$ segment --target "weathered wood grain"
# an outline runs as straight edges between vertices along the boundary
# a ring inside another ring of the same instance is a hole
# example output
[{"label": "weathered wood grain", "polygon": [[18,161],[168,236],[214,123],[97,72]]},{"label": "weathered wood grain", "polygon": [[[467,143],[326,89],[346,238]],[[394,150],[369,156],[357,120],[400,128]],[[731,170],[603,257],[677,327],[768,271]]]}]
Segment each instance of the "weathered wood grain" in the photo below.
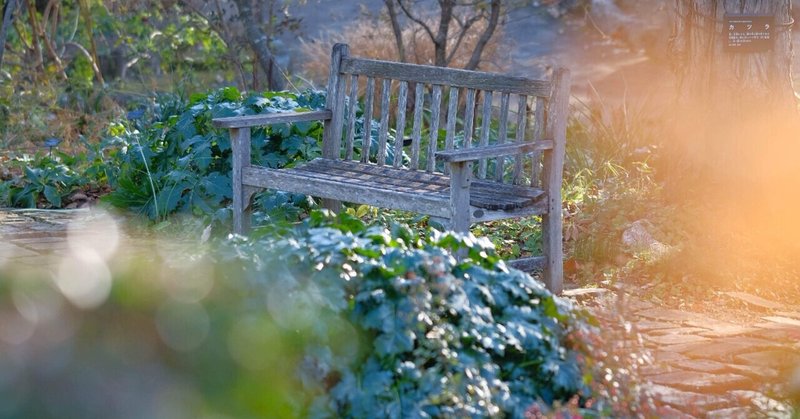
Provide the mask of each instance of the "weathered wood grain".
[{"label": "weathered wood grain", "polygon": [[[498,133],[497,144],[502,144],[506,142],[508,133],[508,120],[510,95],[504,92],[501,96],[501,104],[499,124]],[[495,180],[500,183],[502,183],[504,179],[505,166],[504,168],[505,159],[503,155],[496,158],[495,176]]]},{"label": "weathered wood grain", "polygon": [[438,134],[440,119],[442,92],[442,85],[434,85],[432,88],[431,111],[431,117],[429,129],[430,131],[428,150],[426,154],[426,170],[433,173],[436,169],[436,161],[435,156],[438,145]]},{"label": "weathered wood grain", "polygon": [[403,164],[403,142],[405,129],[408,85],[407,81],[401,81],[399,84],[396,123],[395,133],[394,156],[393,167],[398,168]]},{"label": "weathered wood grain", "polygon": [[[445,150],[452,150],[454,147],[454,143],[456,127],[458,106],[459,90],[457,87],[451,87],[449,91],[448,108],[446,119],[445,138]],[[444,166],[444,173],[449,174],[449,166]]]},{"label": "weathered wood grain", "polygon": [[[533,132],[533,140],[537,141],[544,138],[546,123],[546,99],[537,97],[535,100],[534,119]],[[541,152],[535,152],[530,156],[531,162],[531,186],[536,187],[542,187],[541,170]]]},{"label": "weathered wood grain", "polygon": [[535,142],[525,142],[521,143],[513,142],[509,143],[475,147],[467,149],[462,149],[446,151],[441,151],[436,153],[437,158],[446,162],[457,162],[468,161],[514,155],[521,153],[529,153],[538,150],[548,150],[553,148],[553,142],[550,140],[542,140]]},{"label": "weathered wood grain", "polygon": [[361,163],[367,163],[369,159],[371,145],[373,106],[375,83],[375,79],[372,77],[368,77],[365,98],[365,103],[362,135],[361,154]]},{"label": "weathered wood grain", "polygon": [[423,83],[419,82],[415,86],[415,94],[414,115],[412,133],[411,156],[410,168],[416,171],[419,167],[419,160],[421,135],[423,122],[423,111],[425,87]]},{"label": "weathered wood grain", "polygon": [[[479,146],[483,147],[488,146],[489,142],[491,126],[492,104],[492,91],[486,91],[482,93],[484,96],[482,112],[482,119],[481,134]],[[479,161],[478,176],[481,179],[485,179],[487,174],[487,163],[486,159],[482,159]]]},{"label": "weathered wood grain", "polygon": [[472,147],[472,140],[474,128],[475,108],[476,89],[467,89],[465,100],[464,134],[464,148],[468,148]]},{"label": "weathered wood grain", "polygon": [[230,129],[230,133],[232,153],[232,175],[233,197],[233,232],[236,234],[247,234],[250,228],[250,222],[251,214],[249,208],[249,196],[245,190],[243,180],[243,170],[251,165],[251,144],[250,127],[244,128],[236,128]]},{"label": "weathered wood grain", "polygon": [[319,110],[321,111],[299,112],[287,112],[267,114],[217,118],[212,121],[213,125],[218,128],[244,128],[255,127],[274,124],[299,122],[331,119],[333,113],[329,110]]},{"label": "weathered wood grain", "polygon": [[350,82],[350,91],[348,99],[349,106],[347,120],[347,130],[345,150],[345,160],[353,160],[353,153],[356,123],[356,115],[358,95],[358,75],[352,75]]},{"label": "weathered wood grain", "polygon": [[[518,99],[517,108],[517,114],[515,140],[518,143],[526,141],[525,137],[527,117],[526,119],[527,111],[527,96],[520,95]],[[521,185],[523,182],[524,154],[519,153],[515,157],[512,183],[515,185]]]},{"label": "weathered wood grain", "polygon": [[389,123],[389,113],[391,89],[391,79],[384,79],[382,84],[381,99],[381,115],[378,142],[377,163],[380,167],[386,163],[387,142]]},{"label": "weathered wood grain", "polygon": [[544,165],[543,172],[544,186],[547,196],[547,213],[542,216],[543,251],[547,261],[544,271],[543,279],[548,289],[555,293],[561,293],[563,285],[563,239],[561,186],[563,178],[563,167],[566,142],[566,127],[568,114],[570,81],[570,72],[565,69],[558,69],[554,72],[553,79],[554,87],[548,107],[545,136],[554,140],[553,149],[544,151],[543,158]]},{"label": "weathered wood grain", "polygon": [[356,58],[349,58],[342,61],[342,72],[349,74],[361,74],[371,77],[401,80],[476,89],[545,97],[549,96],[551,91],[551,82],[507,75],[438,67]]}]

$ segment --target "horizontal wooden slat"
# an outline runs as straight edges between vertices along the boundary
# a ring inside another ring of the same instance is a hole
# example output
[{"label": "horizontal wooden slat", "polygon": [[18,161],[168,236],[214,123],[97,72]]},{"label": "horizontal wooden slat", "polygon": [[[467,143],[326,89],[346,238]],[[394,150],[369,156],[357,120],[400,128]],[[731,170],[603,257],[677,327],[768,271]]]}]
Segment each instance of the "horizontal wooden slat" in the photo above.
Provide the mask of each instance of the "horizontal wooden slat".
[{"label": "horizontal wooden slat", "polygon": [[321,111],[299,112],[288,112],[265,114],[241,116],[218,118],[211,120],[214,126],[220,128],[238,128],[253,127],[273,124],[321,120],[326,120],[331,119],[333,113],[329,110],[319,110]]},{"label": "horizontal wooden slat", "polygon": [[534,151],[552,149],[554,143],[549,140],[540,140],[542,141],[519,143],[508,143],[455,150],[443,151],[436,153],[437,158],[446,162],[456,162],[471,161],[486,158],[491,158],[532,152]]},{"label": "horizontal wooden slat", "polygon": [[275,170],[256,167],[251,167],[243,169],[243,182],[249,185],[274,189],[349,202],[365,204],[380,207],[411,211],[438,217],[449,217],[448,199],[439,195],[429,195],[394,191],[390,193],[385,189],[356,184],[349,184],[343,185],[340,181],[310,178],[302,173],[291,170]]},{"label": "horizontal wooden slat", "polygon": [[547,81],[489,73],[465,70],[430,66],[355,58],[347,58],[342,61],[341,72],[349,74],[361,74],[372,77],[394,79],[438,85],[451,86],[543,97],[549,97],[551,93],[551,83]]},{"label": "horizontal wooden slat", "polygon": [[[271,170],[255,166],[246,169],[243,173],[244,183],[248,185],[276,189],[322,197],[398,209],[420,212],[430,215],[440,216],[437,211],[446,211],[449,200],[450,178],[444,175],[354,162],[325,159],[316,159],[308,163],[291,169]],[[479,208],[481,213],[496,211],[516,211],[536,204],[545,193],[541,190],[518,186],[477,181],[472,183],[470,190],[470,207]],[[424,196],[421,208],[416,207],[420,200],[414,196]],[[432,203],[441,204],[443,209],[432,209]]]},{"label": "horizontal wooden slat", "polygon": [[531,206],[518,209],[501,211],[491,210],[471,206],[471,217],[472,223],[495,221],[512,218],[523,218],[536,215],[541,215],[546,213],[548,209],[546,200],[542,199],[537,201]]},{"label": "horizontal wooden slat", "polygon": [[[321,179],[335,178],[344,183],[369,184],[376,187],[385,188],[390,191],[397,190],[402,192],[423,193],[437,193],[444,197],[449,197],[450,180],[448,176],[420,171],[413,171],[352,162],[335,161],[326,159],[316,159],[311,162],[293,169]],[[472,182],[470,203],[474,206],[492,210],[511,210],[528,206],[542,195],[544,191],[525,187],[517,187],[510,185],[500,185],[493,182],[479,182]]]}]

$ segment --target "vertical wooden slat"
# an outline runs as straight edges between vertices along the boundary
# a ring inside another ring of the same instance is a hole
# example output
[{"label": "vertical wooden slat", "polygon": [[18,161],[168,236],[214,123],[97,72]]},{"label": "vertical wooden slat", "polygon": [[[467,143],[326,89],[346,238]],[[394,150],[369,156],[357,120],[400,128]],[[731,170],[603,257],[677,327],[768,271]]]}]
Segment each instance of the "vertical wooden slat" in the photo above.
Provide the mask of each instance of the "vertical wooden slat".
[{"label": "vertical wooden slat", "polygon": [[393,167],[398,168],[402,165],[403,146],[406,116],[407,97],[408,87],[408,81],[401,81],[399,84],[398,99],[395,134],[394,156]]},{"label": "vertical wooden slat", "polygon": [[379,134],[377,162],[378,166],[383,166],[386,162],[386,151],[389,122],[389,109],[391,89],[391,79],[384,79],[382,84],[381,99],[381,116]]},{"label": "vertical wooden slat", "polygon": [[476,91],[473,89],[467,89],[465,101],[464,135],[464,147],[469,149],[472,145],[472,141],[474,120],[475,103]]},{"label": "vertical wooden slat", "polygon": [[[546,100],[541,97],[536,97],[534,114],[533,137],[533,141],[538,141],[543,139],[546,126]],[[541,174],[541,151],[532,152],[531,160],[532,164],[531,173],[531,185],[534,187],[540,187],[542,183]]]},{"label": "vertical wooden slat", "polygon": [[338,158],[340,152],[342,132],[343,112],[344,95],[345,83],[345,79],[340,72],[341,61],[349,55],[349,47],[345,44],[337,44],[333,47],[326,100],[326,108],[333,111],[332,118],[324,123],[323,143],[322,152],[323,156],[327,158]]},{"label": "vertical wooden slat", "polygon": [[415,94],[414,117],[412,133],[411,159],[410,166],[411,170],[417,170],[419,167],[419,157],[423,116],[424,96],[424,87],[423,83],[417,82],[415,88]]},{"label": "vertical wooden slat", "polygon": [[354,74],[351,77],[350,83],[349,106],[347,119],[348,121],[348,130],[346,139],[345,156],[345,160],[352,160],[353,156],[353,151],[355,132],[356,113],[358,96],[358,75]]},{"label": "vertical wooden slat", "polygon": [[244,168],[251,164],[251,144],[250,127],[230,129],[230,135],[232,151],[232,170],[233,208],[233,233],[243,235],[248,233],[250,226],[250,213],[249,208],[248,195],[243,184],[242,173]]},{"label": "vertical wooden slat", "polygon": [[[499,123],[497,144],[501,144],[505,143],[507,138],[508,119],[510,95],[504,92],[501,96],[501,106]],[[495,178],[497,182],[503,182],[505,157],[500,156],[496,160],[496,167]]]},{"label": "vertical wooden slat", "polygon": [[[484,91],[484,95],[482,115],[482,121],[481,136],[479,144],[481,146],[485,146],[489,144],[492,108],[492,91]],[[479,162],[478,177],[485,180],[487,172],[487,163],[486,159],[481,159]]]},{"label": "vertical wooden slat", "polygon": [[[452,150],[454,147],[454,141],[456,128],[458,105],[459,90],[456,86],[449,89],[448,107],[446,127],[445,150]],[[449,169],[448,165],[444,165],[444,173],[449,174]]]},{"label": "vertical wooden slat", "polygon": [[375,79],[372,77],[368,77],[367,83],[364,114],[362,143],[361,156],[361,162],[365,163],[369,162],[369,157],[371,145],[371,132],[373,108],[373,99],[375,87]]},{"label": "vertical wooden slat", "polygon": [[427,155],[427,164],[426,168],[429,173],[435,171],[436,162],[435,157],[438,146],[438,136],[439,122],[441,109],[442,89],[442,85],[434,85],[432,91],[431,115],[429,145]]},{"label": "vertical wooden slat", "polygon": [[563,231],[561,188],[563,179],[563,167],[566,142],[566,126],[567,122],[570,82],[570,74],[568,70],[558,68],[553,75],[553,92],[549,101],[547,112],[545,136],[553,139],[553,149],[544,151],[543,158],[543,180],[547,197],[547,211],[542,217],[542,231],[543,249],[546,260],[543,275],[544,283],[550,291],[556,294],[560,294],[563,288]]},{"label": "vertical wooden slat", "polygon": [[[523,95],[519,95],[517,106],[517,116],[516,125],[515,142],[520,143],[525,141],[525,135],[527,119],[526,117],[527,113],[527,96]],[[513,176],[513,184],[518,185],[522,184],[523,178],[523,166],[524,162],[522,154],[517,154],[515,158]]]}]

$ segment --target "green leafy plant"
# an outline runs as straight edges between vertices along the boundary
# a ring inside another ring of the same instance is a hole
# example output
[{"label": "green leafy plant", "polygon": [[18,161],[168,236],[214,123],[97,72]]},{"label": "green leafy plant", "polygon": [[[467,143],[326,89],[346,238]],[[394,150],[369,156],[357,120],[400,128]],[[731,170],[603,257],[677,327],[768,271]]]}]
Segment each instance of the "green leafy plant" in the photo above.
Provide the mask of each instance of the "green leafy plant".
[{"label": "green leafy plant", "polygon": [[[405,416],[412,413],[424,416],[481,416],[504,415],[521,418],[530,409],[547,409],[555,403],[575,400],[578,411],[606,413],[618,408],[598,390],[590,372],[599,365],[591,356],[595,331],[591,317],[551,294],[528,275],[507,269],[486,239],[435,232],[426,237],[396,223],[389,228],[368,225],[345,213],[332,220],[314,211],[300,228],[255,240],[236,239],[224,248],[227,262],[239,266],[260,296],[290,335],[303,323],[311,335],[299,366],[299,379],[312,400],[305,415],[325,417]],[[341,345],[337,338],[343,328],[361,343],[358,348]],[[463,251],[467,258],[458,263],[452,254]],[[347,325],[329,329],[331,318]],[[330,321],[315,324],[316,318]]]},{"label": "green leafy plant", "polygon": [[[270,92],[265,94],[243,97],[235,88],[229,87],[207,94],[193,95],[188,102],[173,96],[159,98],[145,120],[137,120],[116,126],[112,131],[122,146],[109,163],[118,168],[111,185],[113,191],[106,199],[115,206],[131,208],[153,219],[163,219],[173,212],[186,212],[223,218],[219,211],[230,201],[230,141],[227,131],[213,128],[210,120],[219,117],[317,109],[324,105],[324,96],[315,92],[299,94]],[[254,162],[268,167],[279,168],[316,157],[320,154],[321,122],[286,124],[252,130],[253,147],[252,152]]]}]

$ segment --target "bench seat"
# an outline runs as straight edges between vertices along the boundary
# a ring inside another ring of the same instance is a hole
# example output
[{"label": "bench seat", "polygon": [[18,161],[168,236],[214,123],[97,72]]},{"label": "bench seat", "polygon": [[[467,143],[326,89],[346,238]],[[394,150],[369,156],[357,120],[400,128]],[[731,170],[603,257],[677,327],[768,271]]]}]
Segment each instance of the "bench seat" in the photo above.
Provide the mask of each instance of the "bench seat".
[{"label": "bench seat", "polygon": [[[277,170],[254,166],[243,169],[244,184],[369,205],[424,213],[435,217],[446,218],[450,217],[450,177],[443,174],[409,170],[348,161],[319,158],[290,169]],[[484,181],[473,180],[470,187],[470,202],[472,218],[477,221],[486,220],[490,212],[505,212],[510,217],[518,217],[521,211],[533,215],[545,213],[547,207],[541,203],[546,193],[541,189]],[[493,219],[506,218],[494,213]]]}]

